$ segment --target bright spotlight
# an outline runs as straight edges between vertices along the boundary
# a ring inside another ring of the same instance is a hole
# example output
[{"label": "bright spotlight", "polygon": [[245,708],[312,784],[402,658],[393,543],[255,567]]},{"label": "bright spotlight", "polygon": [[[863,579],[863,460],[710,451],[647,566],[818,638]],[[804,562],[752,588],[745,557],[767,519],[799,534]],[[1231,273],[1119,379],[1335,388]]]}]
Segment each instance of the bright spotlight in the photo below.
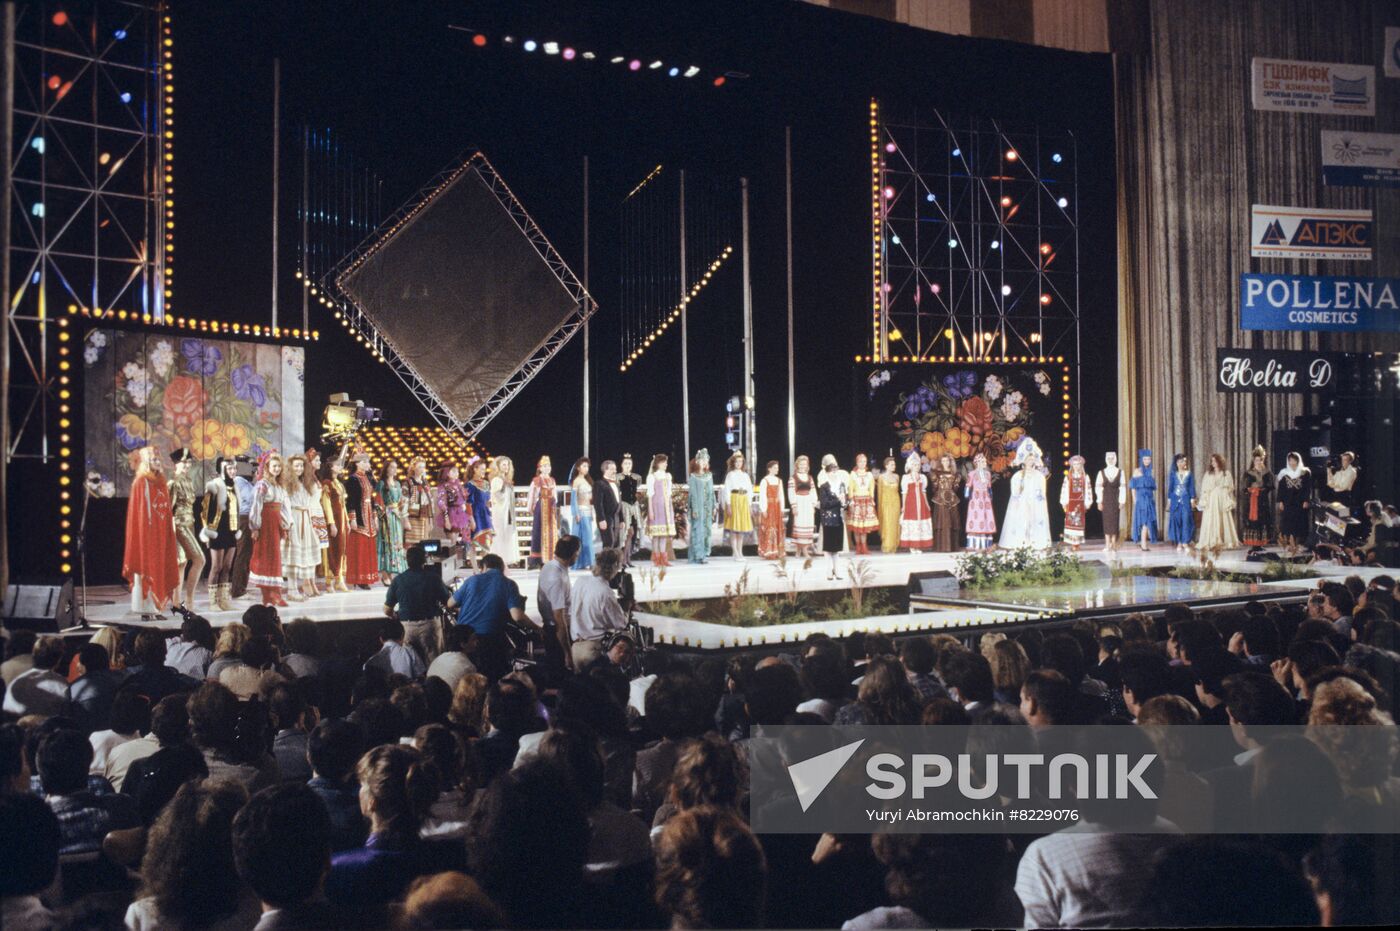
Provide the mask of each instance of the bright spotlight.
[{"label": "bright spotlight", "polygon": [[691,65],[686,69],[683,75],[684,77],[689,78],[696,76],[701,70],[698,66]]},{"label": "bright spotlight", "polygon": [[1063,197],[1060,197],[1057,202],[1058,206],[1063,209],[1067,207],[1069,202],[1067,198]]},{"label": "bright spotlight", "polygon": [[538,46],[535,40],[531,39],[526,39],[523,44],[523,49],[527,52],[532,52],[536,50]]}]

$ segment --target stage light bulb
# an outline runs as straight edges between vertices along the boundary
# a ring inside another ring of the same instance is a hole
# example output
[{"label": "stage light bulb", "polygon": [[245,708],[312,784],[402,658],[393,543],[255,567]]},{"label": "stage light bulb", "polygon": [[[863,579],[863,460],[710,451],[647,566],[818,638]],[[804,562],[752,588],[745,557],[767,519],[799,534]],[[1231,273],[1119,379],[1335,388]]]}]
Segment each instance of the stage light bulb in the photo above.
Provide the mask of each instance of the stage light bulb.
[{"label": "stage light bulb", "polygon": [[1042,243],[1040,247],[1040,251],[1042,255],[1047,255],[1051,252],[1051,248],[1050,244],[1046,243]]},{"label": "stage light bulb", "polygon": [[121,101],[125,104],[129,104],[132,99],[132,94],[129,92],[122,92],[119,96]]},{"label": "stage light bulb", "polygon": [[479,48],[484,47],[487,43],[486,35],[478,33],[472,37],[472,41],[473,45]]},{"label": "stage light bulb", "polygon": [[929,202],[934,202],[936,199],[936,195],[930,192],[926,194],[926,200]]},{"label": "stage light bulb", "polygon": [[693,77],[699,73],[701,69],[697,66],[692,65],[686,68],[683,76],[687,78]]},{"label": "stage light bulb", "polygon": [[902,338],[902,333],[899,329],[895,328],[890,331],[888,335],[889,339],[898,340]]},{"label": "stage light bulb", "polygon": [[623,56],[614,56],[609,60],[611,64],[617,64],[621,63],[625,60]]},{"label": "stage light bulb", "polygon": [[663,62],[659,60],[655,60],[648,65],[649,70],[656,70],[662,67]]},{"label": "stage light bulb", "polygon": [[597,57],[595,53],[591,51],[586,51],[582,53],[582,57],[586,60],[593,60]]},{"label": "stage light bulb", "polygon": [[952,158],[957,158],[961,157],[962,153],[960,148],[954,148],[951,153]]},{"label": "stage light bulb", "polygon": [[1005,154],[1006,160],[1011,161],[1016,161],[1018,158],[1018,153],[1013,149],[1008,149]]},{"label": "stage light bulb", "polygon": [[886,153],[894,153],[897,147],[893,141],[886,143],[885,148]]},{"label": "stage light bulb", "polygon": [[721,75],[715,78],[712,82],[713,86],[718,87],[723,86],[726,82],[725,76]]},{"label": "stage light bulb", "polygon": [[1001,292],[1003,296],[1009,296],[1012,290],[1011,286],[1007,285],[1003,285],[1001,288]]},{"label": "stage light bulb", "polygon": [[554,55],[559,53],[560,48],[557,42],[553,41],[546,41],[543,46],[544,52],[548,55]]},{"label": "stage light bulb", "polygon": [[993,250],[999,250],[1000,246],[999,240],[992,240],[989,247]]},{"label": "stage light bulb", "polygon": [[668,71],[668,76],[673,77],[677,77],[680,73],[680,68],[673,66]]},{"label": "stage light bulb", "polygon": [[1067,208],[1069,202],[1067,198],[1063,197],[1058,199],[1057,204],[1061,209]]},{"label": "stage light bulb", "polygon": [[1011,206],[1012,202],[1012,198],[1009,196],[1002,196],[1000,199],[1000,203],[1002,207],[1007,207]]},{"label": "stage light bulb", "polygon": [[1053,153],[1051,157],[1052,162],[1058,164],[1062,162],[1062,157],[1060,153]]},{"label": "stage light bulb", "polygon": [[901,241],[898,235],[892,234],[891,237],[891,243],[895,245],[901,244]]},{"label": "stage light bulb", "polygon": [[637,59],[633,59],[628,62],[628,66],[629,70],[634,71],[639,71],[641,67],[641,62]]},{"label": "stage light bulb", "polygon": [[1040,303],[1043,305],[1048,305],[1051,301],[1051,296],[1048,294],[1042,294],[1040,297]]},{"label": "stage light bulb", "polygon": [[956,248],[958,245],[958,241],[954,238],[950,238],[947,244],[949,248]]},{"label": "stage light bulb", "polygon": [[522,46],[525,52],[532,52],[536,50],[538,46],[535,40],[531,39],[526,39]]},{"label": "stage light bulb", "polygon": [[886,186],[883,190],[883,194],[886,199],[892,199],[895,195],[895,189],[891,186]]}]

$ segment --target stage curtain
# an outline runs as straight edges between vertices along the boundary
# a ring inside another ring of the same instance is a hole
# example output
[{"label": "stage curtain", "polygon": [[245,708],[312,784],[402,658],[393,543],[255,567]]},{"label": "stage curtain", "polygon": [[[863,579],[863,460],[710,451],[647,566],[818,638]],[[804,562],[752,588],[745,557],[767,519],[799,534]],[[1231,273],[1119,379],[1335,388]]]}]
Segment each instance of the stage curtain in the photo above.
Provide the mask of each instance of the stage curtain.
[{"label": "stage curtain", "polygon": [[[1321,179],[1320,128],[1395,132],[1398,81],[1380,77],[1380,50],[1387,3],[1332,0],[1152,0],[1119,7],[1114,26],[1124,31],[1115,59],[1119,268],[1119,447],[1125,466],[1132,467],[1134,450],[1145,445],[1155,450],[1158,476],[1164,475],[1173,452],[1186,452],[1199,472],[1212,452],[1221,452],[1237,474],[1255,443],[1269,444],[1271,430],[1290,427],[1307,402],[1297,395],[1220,394],[1214,389],[1216,347],[1307,348],[1349,351],[1400,348],[1396,334],[1326,334],[1239,330],[1238,281],[1243,272],[1393,276],[1397,274],[1396,209],[1400,199],[1392,190],[1324,188]],[[1253,56],[1377,64],[1379,94],[1376,119],[1253,111],[1250,102],[1250,60]],[[1373,207],[1378,235],[1373,262],[1331,262],[1249,258],[1250,207],[1252,203],[1334,207]]]}]

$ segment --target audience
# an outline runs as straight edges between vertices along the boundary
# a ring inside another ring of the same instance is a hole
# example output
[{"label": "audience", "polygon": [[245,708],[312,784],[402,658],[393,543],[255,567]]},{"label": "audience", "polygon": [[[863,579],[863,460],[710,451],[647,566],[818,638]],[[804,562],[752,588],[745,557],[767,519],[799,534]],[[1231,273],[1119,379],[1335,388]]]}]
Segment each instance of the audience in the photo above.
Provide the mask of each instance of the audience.
[{"label": "audience", "polygon": [[147,629],[137,635],[134,648],[138,665],[132,668],[122,684],[122,688],[143,696],[152,707],[166,696],[191,690],[198,684],[196,680],[180,673],[166,665],[167,651],[167,641],[160,631]]},{"label": "audience", "polygon": [[661,832],[656,849],[656,901],[670,917],[672,928],[755,928],[764,926],[767,877],[767,866],[762,846],[739,816],[725,808],[704,807],[682,812],[668,822]]},{"label": "audience", "polygon": [[307,784],[324,805],[329,821],[329,842],[334,852],[362,846],[368,833],[368,824],[360,808],[359,787],[355,780],[356,766],[362,754],[362,737],[358,726],[343,720],[324,720],[316,725],[307,740],[307,757],[313,775]]},{"label": "audience", "polygon": [[37,644],[38,636],[33,630],[25,629],[6,630],[8,635],[5,642],[4,661],[0,666],[0,681],[11,683],[22,673],[32,668],[34,664],[33,650]]},{"label": "audience", "polygon": [[54,636],[38,637],[32,649],[30,668],[17,673],[13,679],[7,680],[2,710],[16,717],[35,715],[47,717],[65,714],[69,699],[67,678],[58,671],[63,663],[65,648],[61,638]]},{"label": "audience", "polygon": [[5,864],[0,870],[0,925],[7,929],[48,929],[57,926],[57,917],[41,900],[40,895],[54,883],[58,868],[62,837],[59,819],[51,808],[30,794],[6,792],[0,796],[0,863]]},{"label": "audience", "polygon": [[194,744],[202,753],[210,778],[231,780],[243,786],[250,794],[279,781],[277,765],[272,755],[249,739],[256,725],[252,712],[240,717],[239,702],[233,692],[219,683],[207,682],[195,691],[188,703],[190,733]]},{"label": "audience", "polygon": [[[158,743],[159,749],[130,763],[121,782],[120,791],[136,800],[142,823],[151,824],[184,783],[192,779],[200,779],[209,775],[209,768],[202,753],[190,741],[189,719],[187,713],[187,695],[182,693],[164,698],[151,716],[150,734]],[[137,741],[124,746],[134,746],[141,741]]]},{"label": "audience", "polygon": [[183,618],[179,639],[167,644],[165,664],[191,679],[202,681],[208,676],[210,665],[213,661],[216,642],[212,626],[207,619],[199,615],[189,614]]},{"label": "audience", "polygon": [[60,855],[95,853],[100,851],[104,837],[111,831],[136,826],[139,820],[135,803],[128,797],[111,793],[95,794],[88,786],[88,771],[92,756],[92,746],[80,731],[61,727],[47,735],[38,747],[36,766],[45,801],[60,820]]},{"label": "audience", "polygon": [[282,785],[254,794],[235,817],[232,830],[232,852],[237,873],[260,901],[262,915],[253,931],[293,931],[297,929],[328,929],[340,926],[336,915],[324,901],[323,890],[331,859],[330,826],[324,807],[314,792],[306,786]]},{"label": "audience", "polygon": [[150,710],[144,698],[129,692],[120,692],[113,698],[107,728],[95,729],[89,736],[94,755],[91,772],[106,776],[110,753],[123,744],[139,739],[142,732],[149,729]]}]

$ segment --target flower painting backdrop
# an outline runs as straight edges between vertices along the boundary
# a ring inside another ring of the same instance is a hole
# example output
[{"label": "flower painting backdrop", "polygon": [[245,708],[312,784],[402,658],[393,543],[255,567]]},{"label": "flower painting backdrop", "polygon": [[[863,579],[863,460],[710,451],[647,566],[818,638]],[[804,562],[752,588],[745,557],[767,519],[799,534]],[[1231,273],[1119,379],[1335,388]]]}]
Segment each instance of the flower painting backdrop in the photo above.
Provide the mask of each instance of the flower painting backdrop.
[{"label": "flower painting backdrop", "polygon": [[99,328],[87,332],[83,344],[85,406],[85,457],[88,472],[96,471],[117,496],[126,496],[132,480],[131,451],[155,443],[166,457],[174,448],[189,446],[197,461],[193,476],[198,486],[212,477],[217,457],[248,456],[254,460],[269,449],[290,453],[304,451],[304,349],[300,347]]}]

